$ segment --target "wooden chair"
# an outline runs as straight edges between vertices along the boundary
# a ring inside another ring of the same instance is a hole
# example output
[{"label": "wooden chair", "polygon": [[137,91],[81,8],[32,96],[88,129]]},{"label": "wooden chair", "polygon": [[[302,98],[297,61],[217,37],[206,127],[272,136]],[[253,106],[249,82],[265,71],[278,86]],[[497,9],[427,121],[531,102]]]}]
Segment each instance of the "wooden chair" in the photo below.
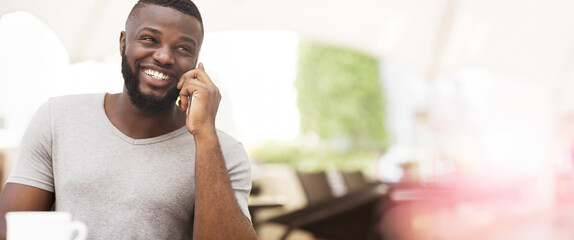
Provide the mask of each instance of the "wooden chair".
[{"label": "wooden chair", "polygon": [[290,232],[294,229],[302,229],[308,231],[318,238],[333,240],[346,240],[350,239],[363,240],[368,240],[373,238],[374,230],[374,226],[377,216],[377,207],[380,200],[386,193],[386,188],[381,188],[381,185],[369,185],[359,190],[352,192],[340,197],[334,197],[328,183],[326,173],[297,173],[309,202],[307,207],[272,218],[266,221],[281,224],[288,227],[281,239],[286,239]]},{"label": "wooden chair", "polygon": [[358,171],[354,171],[356,172],[341,172],[342,177],[349,192],[352,192],[357,191],[369,186],[370,184],[366,179],[362,172]]},{"label": "wooden chair", "polygon": [[306,197],[308,201],[308,205],[313,205],[317,204],[334,197],[332,192],[331,187],[328,181],[327,175],[325,172],[307,173],[301,172],[297,172],[297,175],[304,191]]}]

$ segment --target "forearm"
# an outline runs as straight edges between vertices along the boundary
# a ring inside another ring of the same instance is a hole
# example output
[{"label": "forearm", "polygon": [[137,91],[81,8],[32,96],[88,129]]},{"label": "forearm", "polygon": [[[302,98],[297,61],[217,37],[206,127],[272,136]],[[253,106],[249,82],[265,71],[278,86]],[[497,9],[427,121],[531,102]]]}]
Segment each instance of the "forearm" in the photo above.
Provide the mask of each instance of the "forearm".
[{"label": "forearm", "polygon": [[235,198],[230,179],[220,147],[216,132],[203,135],[196,136],[195,140],[196,150],[195,182],[196,186],[195,212],[194,223],[194,239],[257,239],[250,222],[240,209]]},{"label": "forearm", "polygon": [[13,211],[49,211],[52,207],[55,198],[54,193],[37,188],[25,185],[12,183],[7,183],[0,197],[0,240],[6,239],[6,224],[5,213]]}]

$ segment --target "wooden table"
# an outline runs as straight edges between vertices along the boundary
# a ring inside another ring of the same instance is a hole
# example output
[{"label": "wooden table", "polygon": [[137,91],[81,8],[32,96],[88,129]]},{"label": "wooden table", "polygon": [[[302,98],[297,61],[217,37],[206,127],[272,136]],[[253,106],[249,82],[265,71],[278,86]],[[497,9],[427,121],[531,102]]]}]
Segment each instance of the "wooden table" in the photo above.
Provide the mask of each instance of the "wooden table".
[{"label": "wooden table", "polygon": [[387,189],[385,185],[378,184],[374,184],[358,191],[352,192],[340,197],[329,199],[319,203],[307,206],[307,207],[272,218],[266,221],[286,225],[288,229],[281,239],[285,239],[289,235],[290,231],[297,228],[306,230],[312,233],[315,237],[333,240],[344,240],[353,239],[360,240],[369,239],[373,231],[378,215],[377,209],[380,202],[385,195]]},{"label": "wooden table", "polygon": [[281,207],[286,203],[286,197],[282,196],[250,196],[248,204],[248,209],[252,219],[253,227],[256,228],[258,224],[258,222],[254,220],[258,210],[270,208]]}]

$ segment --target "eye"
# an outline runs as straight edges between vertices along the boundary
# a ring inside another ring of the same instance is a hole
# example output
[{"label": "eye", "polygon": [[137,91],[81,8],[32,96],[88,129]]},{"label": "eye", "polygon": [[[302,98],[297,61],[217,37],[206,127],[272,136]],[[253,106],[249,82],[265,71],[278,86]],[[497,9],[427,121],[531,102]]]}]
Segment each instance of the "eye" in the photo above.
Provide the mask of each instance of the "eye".
[{"label": "eye", "polygon": [[191,55],[192,53],[192,52],[191,48],[190,48],[186,46],[181,46],[177,48],[177,50],[185,54]]},{"label": "eye", "polygon": [[155,43],[157,42],[155,38],[148,36],[143,36],[139,39],[142,41],[151,43]]}]

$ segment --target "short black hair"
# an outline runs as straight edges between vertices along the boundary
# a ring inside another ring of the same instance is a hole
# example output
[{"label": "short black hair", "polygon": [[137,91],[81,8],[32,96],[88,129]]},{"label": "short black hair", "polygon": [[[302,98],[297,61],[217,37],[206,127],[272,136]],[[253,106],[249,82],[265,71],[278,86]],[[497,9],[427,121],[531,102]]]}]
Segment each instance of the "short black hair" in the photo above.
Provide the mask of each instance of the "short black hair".
[{"label": "short black hair", "polygon": [[202,27],[203,32],[203,23],[201,15],[196,5],[190,0],[139,0],[134,6],[128,16],[128,22],[132,18],[138,13],[141,8],[149,4],[161,6],[171,8],[188,15],[193,17],[198,20]]}]

